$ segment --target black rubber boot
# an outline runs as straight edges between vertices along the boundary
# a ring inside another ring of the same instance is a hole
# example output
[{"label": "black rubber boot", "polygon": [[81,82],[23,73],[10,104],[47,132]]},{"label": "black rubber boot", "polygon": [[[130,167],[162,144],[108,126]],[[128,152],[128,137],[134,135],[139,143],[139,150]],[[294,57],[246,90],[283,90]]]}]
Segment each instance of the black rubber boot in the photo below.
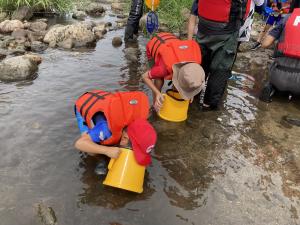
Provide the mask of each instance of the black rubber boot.
[{"label": "black rubber boot", "polygon": [[138,33],[139,25],[139,21],[143,14],[143,8],[144,0],[132,0],[131,8],[128,19],[127,24],[125,31],[124,41],[126,42],[129,41],[134,41],[135,39],[135,37]]},{"label": "black rubber boot", "polygon": [[108,171],[108,159],[107,159],[103,157],[104,158],[100,158],[94,170],[95,174],[100,176],[102,175],[106,175]]},{"label": "black rubber boot", "polygon": [[268,82],[264,85],[264,86],[259,97],[260,100],[265,102],[269,103],[273,100],[272,99],[273,94],[274,96],[275,90],[272,84]]},{"label": "black rubber boot", "polygon": [[127,24],[125,31],[124,40],[126,42],[131,42],[135,40],[134,37],[134,29],[131,25]]}]

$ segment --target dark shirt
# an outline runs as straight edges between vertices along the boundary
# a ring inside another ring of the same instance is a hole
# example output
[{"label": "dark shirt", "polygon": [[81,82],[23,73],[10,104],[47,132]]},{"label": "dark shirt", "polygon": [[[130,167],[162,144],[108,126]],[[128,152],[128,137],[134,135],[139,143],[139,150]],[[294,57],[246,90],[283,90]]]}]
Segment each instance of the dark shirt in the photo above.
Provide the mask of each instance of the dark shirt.
[{"label": "dark shirt", "polygon": [[283,32],[285,28],[286,23],[288,19],[290,16],[290,14],[287,16],[278,23],[269,33],[269,35],[270,35],[276,39],[277,40],[282,41],[283,39]]},{"label": "dark shirt", "polygon": [[[205,18],[199,16],[198,11],[198,0],[194,0],[191,11],[191,14],[199,17],[198,29],[198,33],[206,35],[212,35],[229,34],[239,30],[239,26],[236,24],[229,23],[215,22],[210,20],[204,19]],[[240,22],[238,21],[234,21],[235,23]]]},{"label": "dark shirt", "polygon": [[[275,38],[278,42],[279,43],[285,40],[284,39],[285,32],[284,32],[287,21],[291,14],[288,14],[285,18],[280,21],[269,33],[269,35]],[[281,57],[283,56],[282,52],[278,51],[277,49],[278,45],[275,50],[275,52],[274,56],[277,57]]]}]

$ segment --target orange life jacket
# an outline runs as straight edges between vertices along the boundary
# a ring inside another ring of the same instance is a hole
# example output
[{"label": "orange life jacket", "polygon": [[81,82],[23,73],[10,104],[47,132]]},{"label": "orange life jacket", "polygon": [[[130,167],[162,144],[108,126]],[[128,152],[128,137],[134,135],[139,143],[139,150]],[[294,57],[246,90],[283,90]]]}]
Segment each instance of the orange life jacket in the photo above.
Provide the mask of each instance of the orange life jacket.
[{"label": "orange life jacket", "polygon": [[147,48],[150,52],[151,57],[157,62],[158,60],[162,59],[165,65],[169,75],[164,78],[167,80],[171,80],[173,71],[172,70],[172,66],[175,64],[187,62],[192,62],[196,63],[201,64],[201,51],[199,46],[197,42],[193,40],[180,40],[174,35],[170,33],[159,33],[150,40],[147,45]]},{"label": "orange life jacket", "polygon": [[89,128],[93,127],[92,119],[94,115],[98,112],[103,112],[107,120],[109,128],[112,134],[110,138],[100,143],[106,145],[113,145],[118,143],[121,137],[123,129],[135,120],[140,118],[147,119],[149,111],[149,104],[148,97],[144,93],[139,91],[125,92],[117,92],[113,93],[107,92],[100,90],[93,90],[85,93],[79,97],[75,104],[77,110],[81,115],[87,124]]}]

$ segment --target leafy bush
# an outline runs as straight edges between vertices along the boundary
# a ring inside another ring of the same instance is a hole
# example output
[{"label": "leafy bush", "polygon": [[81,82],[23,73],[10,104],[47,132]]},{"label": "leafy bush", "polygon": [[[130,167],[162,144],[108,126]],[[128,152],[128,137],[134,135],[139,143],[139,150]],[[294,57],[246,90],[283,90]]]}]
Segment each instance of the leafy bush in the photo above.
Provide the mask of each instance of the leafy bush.
[{"label": "leafy bush", "polygon": [[194,0],[161,0],[158,9],[158,15],[160,20],[166,23],[168,27],[172,30],[176,30],[180,29],[183,25],[184,21],[184,19],[181,14],[181,10],[185,8],[190,9],[191,9],[193,1]]},{"label": "leafy bush", "polygon": [[34,9],[50,11],[56,11],[65,12],[71,9],[74,1],[70,0],[0,0],[0,7],[4,10],[14,10],[22,6],[29,6],[33,8]]}]

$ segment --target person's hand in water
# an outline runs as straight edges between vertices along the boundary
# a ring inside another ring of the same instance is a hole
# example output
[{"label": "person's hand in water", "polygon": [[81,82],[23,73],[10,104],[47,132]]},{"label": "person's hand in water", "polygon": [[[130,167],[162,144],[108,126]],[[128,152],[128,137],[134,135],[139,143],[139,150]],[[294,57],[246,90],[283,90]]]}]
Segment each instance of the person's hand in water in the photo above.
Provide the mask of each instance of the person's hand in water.
[{"label": "person's hand in water", "polygon": [[158,112],[162,106],[164,101],[164,97],[161,93],[157,93],[155,97],[155,101],[154,106],[155,110]]},{"label": "person's hand in water", "polygon": [[118,158],[121,152],[121,149],[118,147],[110,147],[106,155],[111,158],[115,158],[114,159]]}]

